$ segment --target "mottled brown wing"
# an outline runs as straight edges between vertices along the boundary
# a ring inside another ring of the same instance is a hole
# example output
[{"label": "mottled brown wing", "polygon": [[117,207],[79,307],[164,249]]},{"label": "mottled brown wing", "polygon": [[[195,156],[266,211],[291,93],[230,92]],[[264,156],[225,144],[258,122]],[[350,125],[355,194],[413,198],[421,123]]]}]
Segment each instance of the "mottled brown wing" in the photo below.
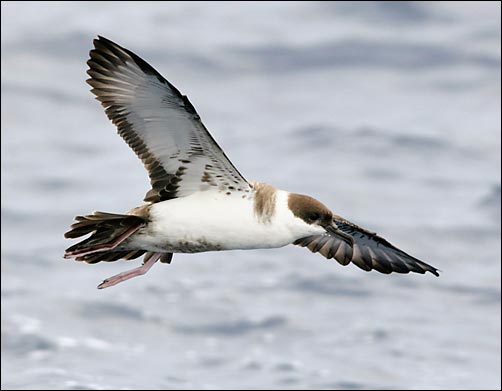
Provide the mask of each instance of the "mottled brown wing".
[{"label": "mottled brown wing", "polygon": [[87,82],[93,87],[92,91],[103,106],[108,117],[117,127],[119,133],[142,161],[149,173],[152,188],[145,197],[145,201],[156,202],[189,195],[195,192],[211,190],[234,190],[249,191],[251,187],[226,156],[202,123],[199,116],[187,97],[183,95],[151,66],[135,54],[105,38],[99,37],[94,42],[95,49],[90,51],[89,69],[87,72],[91,78]]},{"label": "mottled brown wing", "polygon": [[428,271],[437,276],[439,276],[438,270],[397,248],[383,238],[352,223],[340,217],[335,216],[334,220],[339,230],[351,236],[353,240],[353,246],[349,251],[349,244],[332,235],[328,231],[327,234],[311,236],[297,240],[294,244],[309,248],[314,253],[318,252],[328,259],[335,258],[340,264],[345,265],[351,262],[365,271],[376,270],[382,273],[388,274],[393,272],[402,273],[414,272],[423,274]]}]

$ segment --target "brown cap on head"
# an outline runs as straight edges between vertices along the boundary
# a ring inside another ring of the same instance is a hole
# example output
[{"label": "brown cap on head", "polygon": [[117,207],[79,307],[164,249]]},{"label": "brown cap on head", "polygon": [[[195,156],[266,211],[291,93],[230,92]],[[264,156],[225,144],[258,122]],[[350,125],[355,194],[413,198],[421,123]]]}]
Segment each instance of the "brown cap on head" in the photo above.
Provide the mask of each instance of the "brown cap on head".
[{"label": "brown cap on head", "polygon": [[316,223],[324,227],[332,224],[333,215],[331,211],[323,204],[312,197],[300,194],[290,193],[288,199],[288,207],[296,217],[300,218],[308,224]]}]

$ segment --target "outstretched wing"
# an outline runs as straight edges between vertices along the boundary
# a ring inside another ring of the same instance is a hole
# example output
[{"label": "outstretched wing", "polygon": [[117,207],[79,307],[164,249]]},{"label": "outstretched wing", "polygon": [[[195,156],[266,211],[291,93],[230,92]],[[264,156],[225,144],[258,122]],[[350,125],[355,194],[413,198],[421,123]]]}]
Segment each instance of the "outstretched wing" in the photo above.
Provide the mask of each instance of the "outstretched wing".
[{"label": "outstretched wing", "polygon": [[225,191],[232,190],[249,191],[251,186],[233,165],[206,129],[195,109],[186,97],[152,67],[135,54],[105,38],[99,36],[94,41],[94,49],[90,51],[90,59],[87,63],[90,68],[87,72],[91,78],[87,82],[93,87],[92,91],[103,106],[108,117],[117,127],[119,134],[140,158],[148,171],[152,187],[145,197],[145,201],[156,202],[189,195],[199,191],[214,190]]},{"label": "outstretched wing", "polygon": [[439,277],[437,269],[413,257],[401,250],[397,248],[383,238],[352,223],[338,216],[334,216],[334,220],[339,230],[351,236],[354,242],[351,249],[349,242],[341,240],[327,232],[326,234],[310,236],[295,241],[294,244],[308,248],[314,253],[318,252],[328,259],[335,258],[340,264],[345,265],[351,262],[360,268],[367,271],[374,270],[387,274],[394,272],[401,273],[405,273],[414,272],[423,274],[428,271]]}]

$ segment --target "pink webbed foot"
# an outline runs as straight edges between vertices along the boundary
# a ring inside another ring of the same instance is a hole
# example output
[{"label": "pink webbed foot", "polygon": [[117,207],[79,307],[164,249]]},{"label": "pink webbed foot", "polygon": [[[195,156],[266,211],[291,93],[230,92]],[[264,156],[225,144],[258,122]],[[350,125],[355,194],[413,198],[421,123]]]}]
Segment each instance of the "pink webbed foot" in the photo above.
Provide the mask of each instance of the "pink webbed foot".
[{"label": "pink webbed foot", "polygon": [[163,253],[147,253],[145,256],[143,265],[134,269],[127,271],[121,273],[106,279],[102,283],[97,286],[98,289],[102,289],[113,286],[119,283],[144,274],[165,254]]},{"label": "pink webbed foot", "polygon": [[103,244],[96,245],[88,248],[78,249],[71,251],[67,251],[79,245],[73,246],[66,250],[64,257],[66,259],[79,256],[82,256],[98,252],[109,251],[115,249],[116,247],[141,228],[145,226],[145,224],[140,224],[131,227],[111,242]]}]

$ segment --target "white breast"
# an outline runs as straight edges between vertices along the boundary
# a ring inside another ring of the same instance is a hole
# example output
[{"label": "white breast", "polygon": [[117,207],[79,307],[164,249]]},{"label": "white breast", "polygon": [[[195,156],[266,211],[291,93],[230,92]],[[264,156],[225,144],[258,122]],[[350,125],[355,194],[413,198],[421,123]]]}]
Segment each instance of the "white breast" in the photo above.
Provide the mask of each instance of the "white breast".
[{"label": "white breast", "polygon": [[242,193],[236,192],[228,195],[223,192],[215,192],[210,191],[195,193],[189,196],[153,204],[150,210],[150,223],[133,237],[131,243],[135,247],[152,251],[193,252],[239,249],[270,248],[281,247],[291,243],[297,239],[312,233],[318,233],[318,228],[313,228],[294,216],[287,206],[287,192],[277,191],[275,214],[269,221],[264,221],[256,215],[252,196],[242,197]]}]

